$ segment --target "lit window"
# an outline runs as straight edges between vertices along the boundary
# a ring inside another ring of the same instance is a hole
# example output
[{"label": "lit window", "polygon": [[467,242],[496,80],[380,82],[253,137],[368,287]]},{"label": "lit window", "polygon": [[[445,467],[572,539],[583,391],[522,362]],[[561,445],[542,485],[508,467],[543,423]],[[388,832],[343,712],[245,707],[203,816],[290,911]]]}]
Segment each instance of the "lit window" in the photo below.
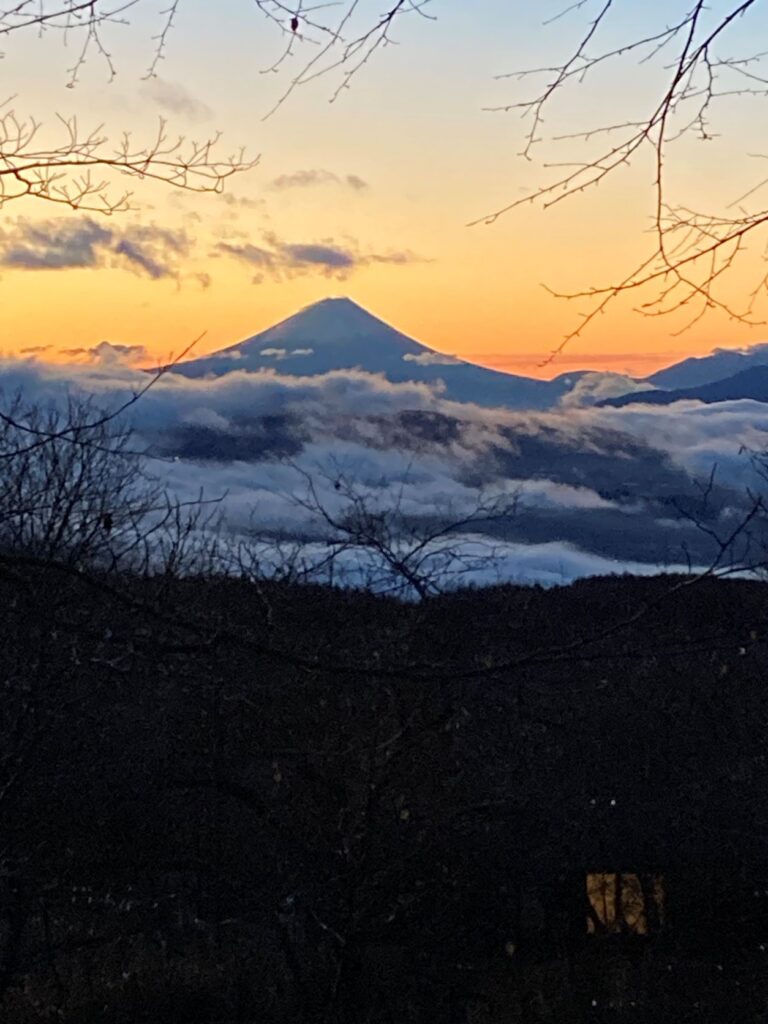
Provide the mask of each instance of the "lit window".
[{"label": "lit window", "polygon": [[587,930],[589,934],[649,935],[657,932],[663,924],[664,912],[664,887],[662,875],[623,873],[589,873],[586,878],[588,903],[587,914]]}]

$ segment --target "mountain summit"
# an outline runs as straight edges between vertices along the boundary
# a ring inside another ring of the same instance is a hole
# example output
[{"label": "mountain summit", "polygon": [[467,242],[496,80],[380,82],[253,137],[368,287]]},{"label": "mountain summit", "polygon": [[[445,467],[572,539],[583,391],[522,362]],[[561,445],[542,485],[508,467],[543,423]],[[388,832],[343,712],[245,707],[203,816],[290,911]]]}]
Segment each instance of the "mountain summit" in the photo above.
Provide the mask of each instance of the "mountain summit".
[{"label": "mountain summit", "polygon": [[381,374],[394,383],[413,381],[443,386],[445,397],[457,401],[512,408],[549,408],[574,385],[580,374],[570,374],[547,381],[509,374],[485,368],[436,351],[406,336],[347,298],[328,298],[309,306],[261,333],[211,355],[180,364],[173,371],[191,377],[218,376],[235,371],[262,372],[268,370],[287,376],[314,376],[341,370]]},{"label": "mountain summit", "polygon": [[229,347],[216,355],[239,353],[239,358],[248,361],[264,362],[261,357],[272,360],[271,365],[296,358],[306,360],[305,366],[317,366],[320,372],[363,365],[400,360],[407,354],[417,355],[423,351],[432,351],[402,334],[348,298],[328,298],[308,306],[285,320],[245,341]]},{"label": "mountain summit", "polygon": [[388,344],[392,344],[396,339],[402,339],[411,348],[416,344],[347,297],[334,297],[325,299],[305,307],[297,313],[264,332],[235,347],[242,349],[267,341],[277,342],[283,339],[293,342],[300,341],[312,342],[317,345],[340,342],[358,342],[368,337],[386,334]]}]

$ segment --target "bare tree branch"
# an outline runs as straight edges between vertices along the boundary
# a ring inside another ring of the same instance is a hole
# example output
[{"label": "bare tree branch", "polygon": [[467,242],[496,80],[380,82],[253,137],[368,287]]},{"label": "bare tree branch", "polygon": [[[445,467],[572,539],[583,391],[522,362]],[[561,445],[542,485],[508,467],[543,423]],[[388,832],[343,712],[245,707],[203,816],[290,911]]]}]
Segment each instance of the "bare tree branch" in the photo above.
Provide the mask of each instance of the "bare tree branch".
[{"label": "bare tree branch", "polygon": [[[549,139],[553,143],[586,144],[608,140],[580,160],[543,164],[554,173],[551,179],[520,198],[471,223],[491,223],[527,203],[549,208],[593,190],[647,152],[654,165],[653,245],[645,257],[616,281],[577,292],[552,292],[564,298],[587,301],[587,309],[549,358],[559,353],[619,297],[650,289],[651,299],[638,301],[637,310],[643,315],[654,317],[683,312],[686,317],[684,331],[712,310],[718,310],[735,321],[754,326],[765,322],[755,314],[755,301],[766,289],[766,275],[762,272],[754,292],[739,306],[726,291],[727,279],[747,247],[744,243],[768,223],[768,210],[763,207],[746,208],[768,182],[765,178],[739,197],[726,203],[723,212],[699,211],[668,197],[669,170],[674,144],[685,138],[713,139],[709,118],[717,100],[768,96],[768,79],[760,71],[762,52],[743,57],[716,51],[730,44],[736,25],[760,6],[758,0],[726,3],[713,10],[702,0],[698,0],[676,17],[665,8],[657,26],[648,12],[645,31],[600,48],[600,40],[610,33],[613,40],[629,7],[620,0],[600,0],[569,55],[561,64],[513,72],[499,77],[525,81],[546,75],[545,84],[533,97],[490,109],[521,113],[528,122],[521,155],[529,162],[545,141],[543,125],[553,103],[607,65],[624,74],[661,56],[658,97],[641,118],[600,125]],[[594,5],[584,0],[565,9],[554,20],[589,11]]]}]

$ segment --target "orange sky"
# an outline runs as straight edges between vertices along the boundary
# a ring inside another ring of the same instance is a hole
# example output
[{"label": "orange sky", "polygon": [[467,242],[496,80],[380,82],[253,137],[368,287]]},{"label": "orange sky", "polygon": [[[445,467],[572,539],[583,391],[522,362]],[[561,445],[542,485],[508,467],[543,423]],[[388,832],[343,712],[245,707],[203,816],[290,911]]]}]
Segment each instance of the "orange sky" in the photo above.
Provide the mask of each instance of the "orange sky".
[{"label": "orange sky", "polygon": [[[478,20],[460,0],[441,0],[440,22],[417,21],[400,31],[404,44],[381,53],[336,103],[329,104],[330,83],[322,80],[306,87],[266,123],[261,118],[286,80],[260,74],[277,39],[237,0],[216,5],[216,15],[200,0],[187,0],[157,86],[141,81],[154,23],[140,19],[114,36],[120,74],[109,87],[99,63],[88,66],[77,89],[65,88],[71,57],[56,39],[15,38],[1,69],[18,112],[50,123],[53,110],[147,135],[160,114],[196,138],[221,128],[230,149],[241,143],[261,158],[259,167],[231,183],[230,198],[183,195],[138,182],[132,211],[106,222],[112,238],[94,250],[90,267],[29,268],[30,227],[41,224],[50,237],[62,228],[62,209],[26,200],[7,204],[0,212],[0,348],[7,355],[39,348],[42,357],[61,359],[64,351],[108,341],[141,346],[162,359],[202,334],[198,354],[237,342],[327,295],[347,295],[409,335],[441,351],[514,372],[547,376],[579,367],[643,374],[687,355],[765,340],[768,331],[711,314],[689,332],[674,336],[683,321],[639,317],[628,300],[618,304],[552,363],[540,365],[577,322],[585,302],[553,299],[541,285],[569,292],[613,281],[643,256],[652,199],[652,165],[641,160],[590,195],[548,211],[525,207],[490,225],[464,226],[546,179],[547,169],[520,159],[521,125],[518,117],[484,113],[482,108],[515,95],[515,83],[493,81],[493,73],[550,60],[568,40],[568,25],[546,30],[541,23],[549,5],[512,5],[496,0],[486,3],[491,21]],[[733,195],[754,179],[754,166],[732,161],[733,139],[706,149],[706,169],[697,150],[683,150],[678,184],[698,202]],[[184,252],[162,251],[164,273],[152,277],[143,266],[113,255],[139,227],[149,232],[171,231],[184,238]],[[298,246],[324,246],[350,255],[348,266],[293,265],[287,255]],[[758,251],[734,271],[733,294],[752,287]],[[248,245],[270,254],[266,271],[231,253]],[[598,92],[587,104],[610,117],[608,100]],[[556,113],[551,132],[571,123],[568,107]],[[634,84],[623,82],[622,104],[636,99]],[[749,132],[735,123],[738,144]]]}]

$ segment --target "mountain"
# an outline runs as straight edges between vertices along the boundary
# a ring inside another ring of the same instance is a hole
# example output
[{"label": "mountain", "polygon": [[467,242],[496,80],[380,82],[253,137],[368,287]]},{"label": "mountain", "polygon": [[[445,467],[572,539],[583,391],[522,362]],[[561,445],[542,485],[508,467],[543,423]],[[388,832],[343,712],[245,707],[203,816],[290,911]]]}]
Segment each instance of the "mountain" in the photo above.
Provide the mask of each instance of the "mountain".
[{"label": "mountain", "polygon": [[691,388],[714,383],[732,377],[750,369],[768,366],[768,343],[761,343],[744,349],[715,349],[710,355],[703,357],[691,357],[655,373],[648,378],[649,383],[666,390]]},{"label": "mountain", "polygon": [[760,365],[745,370],[725,379],[694,387],[666,391],[660,390],[637,392],[605,400],[597,404],[604,407],[621,407],[633,404],[666,405],[685,400],[695,400],[708,404],[745,399],[768,403],[768,365]]},{"label": "mountain", "polygon": [[333,371],[359,369],[369,373],[381,374],[394,383],[415,381],[430,384],[444,383],[446,399],[511,408],[548,409],[570,390],[583,374],[579,372],[565,374],[548,381],[491,370],[451,356],[444,355],[406,336],[347,298],[329,298],[309,306],[278,324],[250,338],[210,355],[179,364],[173,371],[189,377],[220,376],[238,369],[253,372],[268,370],[290,376],[315,376]]}]

